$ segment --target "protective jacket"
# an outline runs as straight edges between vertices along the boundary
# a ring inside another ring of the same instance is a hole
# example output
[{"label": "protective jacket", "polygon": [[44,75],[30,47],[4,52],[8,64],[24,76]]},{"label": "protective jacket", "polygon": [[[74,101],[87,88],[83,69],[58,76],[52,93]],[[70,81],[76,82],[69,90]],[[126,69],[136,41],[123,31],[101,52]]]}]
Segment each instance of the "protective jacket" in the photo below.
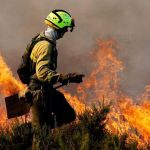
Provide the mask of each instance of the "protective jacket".
[{"label": "protective jacket", "polygon": [[[32,50],[30,57],[31,61],[31,70],[35,73],[31,76],[31,80],[37,80],[44,84],[47,84],[52,85],[58,82],[60,74],[56,72],[57,64],[57,58],[58,52],[57,54],[56,44],[53,42],[43,41],[41,41],[37,43]],[[44,35],[46,34],[42,33],[38,36],[46,36]]]},{"label": "protective jacket", "polygon": [[[51,129],[73,121],[76,117],[75,111],[73,109],[67,101],[63,94],[52,87],[52,85],[58,82],[60,78],[60,74],[56,72],[57,64],[57,53],[56,44],[53,42],[51,42],[43,40],[35,44],[35,45],[32,50],[30,57],[31,60],[30,65],[31,69],[30,69],[33,74],[31,77],[30,82],[28,86],[30,90],[31,92],[32,90],[32,104],[31,108],[32,116],[32,126],[34,134],[33,133],[33,138],[32,149],[35,150],[43,150],[45,146],[42,146],[43,140],[42,138],[41,140],[41,134],[45,128],[43,128],[43,125],[48,125]],[[40,36],[45,36],[45,32],[40,34]],[[50,41],[52,40],[49,37]],[[45,37],[48,38],[48,36]]]}]

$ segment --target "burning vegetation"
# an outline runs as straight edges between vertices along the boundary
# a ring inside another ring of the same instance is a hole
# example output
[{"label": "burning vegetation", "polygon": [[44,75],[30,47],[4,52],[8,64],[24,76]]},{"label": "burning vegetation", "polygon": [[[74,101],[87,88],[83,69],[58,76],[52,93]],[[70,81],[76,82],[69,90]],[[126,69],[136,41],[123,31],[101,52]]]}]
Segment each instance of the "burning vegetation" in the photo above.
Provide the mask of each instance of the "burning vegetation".
[{"label": "burning vegetation", "polygon": [[[72,95],[64,90],[62,90],[69,102],[74,108],[79,115],[83,114],[87,109],[91,111],[90,109],[93,102],[96,106],[100,104],[103,109],[105,105],[110,105],[110,111],[107,116],[105,120],[105,129],[111,134],[116,136],[121,137],[126,134],[129,136],[126,140],[126,143],[131,143],[131,141],[137,141],[136,149],[147,149],[148,146],[150,146],[150,110],[149,91],[149,86],[146,87],[146,91],[140,98],[141,103],[135,104],[133,99],[127,95],[121,90],[120,83],[120,72],[123,71],[123,63],[119,59],[116,54],[119,49],[116,42],[113,40],[99,40],[98,43],[99,48],[92,53],[92,58],[93,70],[91,70],[91,74],[88,75],[82,84],[78,86],[76,91],[76,95]],[[10,70],[7,66],[2,57],[0,55],[0,94],[7,96],[17,93],[25,88],[19,81],[14,78]],[[5,111],[3,108],[0,108],[0,125],[3,129],[6,127],[7,121]],[[87,137],[83,137],[88,139],[88,134]]]}]

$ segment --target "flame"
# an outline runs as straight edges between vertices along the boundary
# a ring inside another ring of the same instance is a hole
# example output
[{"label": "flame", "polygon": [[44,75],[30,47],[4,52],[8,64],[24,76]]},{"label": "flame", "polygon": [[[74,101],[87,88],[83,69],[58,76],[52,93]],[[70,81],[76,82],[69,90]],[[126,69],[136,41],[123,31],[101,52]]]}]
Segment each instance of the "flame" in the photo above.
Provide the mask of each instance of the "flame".
[{"label": "flame", "polygon": [[6,112],[3,107],[0,107],[0,119],[1,117],[0,122],[0,128],[2,128],[6,127]]},{"label": "flame", "polygon": [[67,100],[68,100],[69,104],[73,107],[77,114],[82,114],[85,110],[89,108],[90,107],[88,107],[84,104],[80,102],[79,98],[77,96],[73,96],[69,93],[62,89],[61,90],[61,91],[64,95]]},{"label": "flame", "polygon": [[116,44],[114,40],[110,40],[104,41],[106,40],[100,40],[102,41],[98,41],[98,43],[99,49],[95,51],[94,52],[92,55],[93,58],[95,63],[94,65],[96,66],[92,72],[86,79],[82,85],[78,87],[78,94],[82,94],[81,100],[82,98],[83,102],[85,99],[92,103],[98,100],[105,98],[106,101],[111,100],[117,100],[119,95],[119,85],[120,81],[119,76],[119,72],[123,70],[123,65],[121,61],[117,58],[115,54],[117,49],[118,51],[119,49],[120,48],[116,47]]},{"label": "flame", "polygon": [[[111,39],[112,40],[98,40],[98,48],[91,54],[91,58],[90,62],[94,68],[91,68],[91,74],[87,75],[84,81],[81,85],[77,86],[77,91],[76,95],[72,95],[64,90],[61,90],[70,103],[74,108],[78,114],[83,113],[88,106],[88,109],[92,102],[93,103],[101,102],[103,105],[107,104],[112,103],[110,112],[107,118],[107,122],[106,129],[113,134],[121,135],[125,133],[129,134],[128,142],[131,140],[138,140],[138,149],[142,148],[144,149],[146,145],[150,144],[150,101],[142,101],[150,98],[150,86],[145,87],[148,91],[145,92],[143,97],[140,98],[142,102],[138,105],[133,103],[134,100],[123,92],[120,86],[120,74],[123,70],[124,66],[117,56],[117,53],[120,49],[115,41]],[[2,94],[9,95],[13,93],[17,92],[23,88],[24,88],[22,84],[14,78],[10,70],[7,66],[2,57],[0,55],[0,93]]]},{"label": "flame", "polygon": [[11,71],[4,61],[4,60],[0,54],[0,94],[2,94],[6,96],[9,96],[17,93],[23,89],[24,89],[25,86],[22,83],[15,79]]},{"label": "flame", "polygon": [[[144,141],[150,142],[150,103],[145,101],[145,102],[140,105],[133,105],[132,101],[127,103],[126,101],[126,104],[121,104],[122,114],[123,112],[124,116],[128,121],[131,126],[137,129],[138,129],[138,133],[141,138],[143,138]],[[132,118],[131,116],[132,113]]]},{"label": "flame", "polygon": [[138,143],[138,149],[146,149],[146,145],[149,145],[150,143],[150,116],[149,118],[150,112],[150,102],[146,101],[140,104],[134,104],[132,99],[130,98],[125,98],[121,101],[117,103],[119,104],[117,106],[113,106],[110,113],[109,114],[108,119],[108,123],[106,127],[108,130],[110,132],[114,134],[120,135],[127,134],[129,135],[128,141],[126,142],[131,142],[131,140],[136,140]]},{"label": "flame", "polygon": [[[16,80],[11,71],[5,62],[1,55],[0,56],[0,94],[4,95],[5,96],[9,96],[17,93],[25,88],[25,87],[20,81]],[[6,116],[6,111],[4,107],[2,106],[0,106],[0,128],[4,128],[4,126],[7,130],[11,125],[11,124],[8,120]]]},{"label": "flame", "polygon": [[[120,49],[117,44],[114,40],[100,40],[98,43],[99,48],[91,55],[94,60],[94,64],[95,68],[92,70],[90,75],[86,79],[82,85],[78,86],[77,90],[78,97],[83,101],[87,100],[87,103],[91,103],[99,101],[104,104],[112,103],[111,111],[108,116],[108,123],[106,127],[112,134],[122,135],[127,132],[129,136],[128,141],[130,141],[130,139],[138,141],[138,148],[144,148],[148,144],[150,144],[150,100],[137,105],[133,103],[134,100],[122,91],[120,85],[120,74],[123,70],[123,63],[119,59],[116,54]],[[140,101],[143,101],[142,97]],[[147,95],[143,98],[148,97]],[[148,91],[150,91],[150,87],[149,89]]]}]

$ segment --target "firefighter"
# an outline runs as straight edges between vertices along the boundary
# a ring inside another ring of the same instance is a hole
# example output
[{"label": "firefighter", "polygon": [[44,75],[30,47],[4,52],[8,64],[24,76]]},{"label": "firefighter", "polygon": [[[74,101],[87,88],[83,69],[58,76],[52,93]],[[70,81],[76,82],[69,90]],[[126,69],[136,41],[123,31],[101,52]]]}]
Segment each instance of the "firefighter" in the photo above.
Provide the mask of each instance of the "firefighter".
[{"label": "firefighter", "polygon": [[75,120],[76,116],[75,112],[69,104],[62,93],[57,90],[53,88],[53,85],[59,82],[63,84],[74,83],[82,83],[83,74],[73,73],[63,74],[56,72],[57,64],[57,56],[56,41],[64,36],[64,34],[70,29],[71,33],[75,26],[74,21],[69,13],[63,10],[54,10],[48,15],[44,22],[49,27],[36,38],[46,37],[49,40],[43,40],[36,43],[32,50],[30,57],[31,71],[32,69],[33,74],[30,78],[29,88],[33,94],[33,103],[31,108],[32,116],[33,139],[32,146],[32,150],[41,150],[45,149],[42,146],[43,139],[41,139],[41,134],[42,130],[45,125],[50,127],[51,129],[71,122]]}]

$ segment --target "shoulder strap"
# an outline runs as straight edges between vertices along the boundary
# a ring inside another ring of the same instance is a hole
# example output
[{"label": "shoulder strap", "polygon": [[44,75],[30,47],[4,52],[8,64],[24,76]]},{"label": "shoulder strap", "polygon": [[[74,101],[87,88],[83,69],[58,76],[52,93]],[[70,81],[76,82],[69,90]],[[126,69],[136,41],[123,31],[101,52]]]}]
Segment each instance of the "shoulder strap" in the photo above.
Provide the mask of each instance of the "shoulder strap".
[{"label": "shoulder strap", "polygon": [[53,45],[54,47],[56,44],[54,42],[47,38],[43,36],[41,37],[38,36],[41,34],[38,34],[33,38],[32,39],[28,49],[30,51],[28,51],[30,55],[32,51],[32,50],[36,43],[40,42],[41,41],[47,41]]},{"label": "shoulder strap", "polygon": [[34,45],[40,41],[44,41],[44,40],[49,42],[50,43],[54,46],[57,45],[55,43],[46,37],[43,36],[39,37],[40,34],[38,34],[32,39],[31,43],[32,41],[31,45],[33,42],[33,46]]}]

